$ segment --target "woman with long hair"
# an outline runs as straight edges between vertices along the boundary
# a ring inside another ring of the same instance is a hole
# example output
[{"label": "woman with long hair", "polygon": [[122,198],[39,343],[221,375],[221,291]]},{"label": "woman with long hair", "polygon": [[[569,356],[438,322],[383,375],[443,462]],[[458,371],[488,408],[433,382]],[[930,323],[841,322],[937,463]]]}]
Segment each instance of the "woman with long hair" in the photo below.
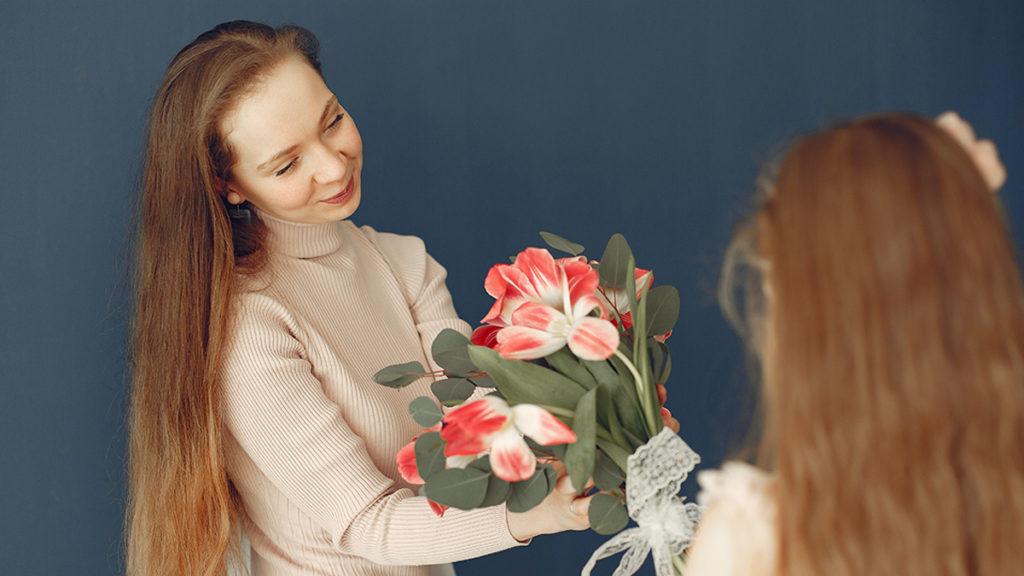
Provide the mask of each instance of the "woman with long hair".
[{"label": "woman with long hair", "polygon": [[1024,558],[1024,287],[995,190],[1006,177],[990,142],[976,142],[968,125],[950,115],[937,122],[911,115],[886,113],[849,122],[796,140],[764,184],[755,213],[738,230],[727,254],[721,293],[724,307],[749,343],[760,366],[763,409],[759,468],[735,462],[700,475],[707,512],[688,561],[688,575],[1000,575],[1021,574]]},{"label": "woman with long hair", "polygon": [[127,573],[131,576],[221,575],[236,563],[241,530],[251,539],[254,574],[429,574],[430,567],[521,545],[536,535],[586,527],[589,498],[578,498],[565,475],[544,503],[524,514],[511,514],[503,506],[471,511],[449,510],[441,520],[400,474],[394,454],[419,431],[406,412],[409,400],[427,392],[422,382],[397,391],[377,386],[371,376],[384,366],[416,359],[436,369],[425,350],[443,328],[471,331],[456,315],[445,285],[445,272],[416,237],[385,233],[349,222],[361,199],[362,142],[350,115],[323,81],[316,37],[304,28],[238,21],[222,24],[196,38],[174,57],[156,94],[149,119],[139,230],[129,426],[128,503],[126,518]]}]

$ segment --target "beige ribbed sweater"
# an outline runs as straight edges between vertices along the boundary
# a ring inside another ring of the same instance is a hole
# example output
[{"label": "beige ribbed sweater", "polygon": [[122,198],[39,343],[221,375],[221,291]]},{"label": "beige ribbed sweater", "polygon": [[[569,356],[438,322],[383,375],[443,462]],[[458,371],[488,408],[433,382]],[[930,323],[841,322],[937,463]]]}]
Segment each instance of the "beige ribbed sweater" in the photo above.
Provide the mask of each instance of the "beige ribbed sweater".
[{"label": "beige ribbed sweater", "polygon": [[377,232],[369,226],[357,227],[349,221],[315,225],[290,223],[259,213],[270,229],[268,266],[259,278],[245,280],[236,301],[235,318],[223,367],[226,469],[244,504],[243,526],[251,542],[253,575],[427,575],[427,565],[442,564],[492,553],[521,544],[509,534],[504,505],[476,511],[450,510],[440,519],[398,474],[394,454],[420,430],[406,411],[410,399],[431,393],[426,379],[398,391],[373,383],[372,374],[387,365],[415,360],[435,370],[429,351],[432,340],[445,327],[469,334],[470,327],[457,317],[445,284],[446,271],[427,253],[420,238]]}]

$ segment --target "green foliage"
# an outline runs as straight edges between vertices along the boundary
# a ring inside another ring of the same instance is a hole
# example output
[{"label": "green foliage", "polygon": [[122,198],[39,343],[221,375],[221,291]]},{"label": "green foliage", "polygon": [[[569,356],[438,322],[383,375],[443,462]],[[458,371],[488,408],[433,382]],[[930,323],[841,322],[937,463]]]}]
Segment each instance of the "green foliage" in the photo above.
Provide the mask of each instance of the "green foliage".
[{"label": "green foliage", "polygon": [[430,398],[425,396],[420,396],[413,400],[409,405],[409,412],[412,417],[417,423],[425,428],[430,428],[442,420],[443,413],[439,406]]},{"label": "green foliage", "polygon": [[417,361],[393,365],[387,367],[377,372],[374,376],[374,381],[379,384],[394,388],[401,388],[420,378],[428,375],[422,365]]},{"label": "green foliage", "polygon": [[584,251],[584,247],[577,243],[568,240],[558,235],[549,232],[541,231],[540,235],[547,245],[556,250],[567,253],[573,256],[577,256]]}]

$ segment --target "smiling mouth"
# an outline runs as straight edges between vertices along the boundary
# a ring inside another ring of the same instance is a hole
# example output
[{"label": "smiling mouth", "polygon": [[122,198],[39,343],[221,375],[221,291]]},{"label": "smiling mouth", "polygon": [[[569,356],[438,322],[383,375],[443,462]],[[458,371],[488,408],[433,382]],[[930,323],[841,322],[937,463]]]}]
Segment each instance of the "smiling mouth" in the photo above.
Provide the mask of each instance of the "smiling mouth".
[{"label": "smiling mouth", "polygon": [[353,176],[343,190],[342,190],[336,195],[322,201],[324,202],[334,204],[340,204],[345,202],[354,190],[354,176]]}]

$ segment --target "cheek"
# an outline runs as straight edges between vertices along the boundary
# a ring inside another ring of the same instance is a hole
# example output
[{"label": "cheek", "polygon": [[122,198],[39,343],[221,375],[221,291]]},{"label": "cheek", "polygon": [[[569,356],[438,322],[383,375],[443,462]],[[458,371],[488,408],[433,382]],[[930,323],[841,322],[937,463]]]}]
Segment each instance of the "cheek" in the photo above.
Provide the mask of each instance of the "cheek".
[{"label": "cheek", "polygon": [[312,190],[308,183],[299,183],[297,178],[295,183],[290,183],[286,186],[282,186],[277,197],[277,199],[285,209],[297,209],[303,207],[308,203],[312,193]]},{"label": "cheek", "polygon": [[312,190],[308,185],[300,183],[300,179],[296,178],[295,182],[281,183],[266,188],[260,193],[263,207],[279,214],[302,208],[309,202]]}]

